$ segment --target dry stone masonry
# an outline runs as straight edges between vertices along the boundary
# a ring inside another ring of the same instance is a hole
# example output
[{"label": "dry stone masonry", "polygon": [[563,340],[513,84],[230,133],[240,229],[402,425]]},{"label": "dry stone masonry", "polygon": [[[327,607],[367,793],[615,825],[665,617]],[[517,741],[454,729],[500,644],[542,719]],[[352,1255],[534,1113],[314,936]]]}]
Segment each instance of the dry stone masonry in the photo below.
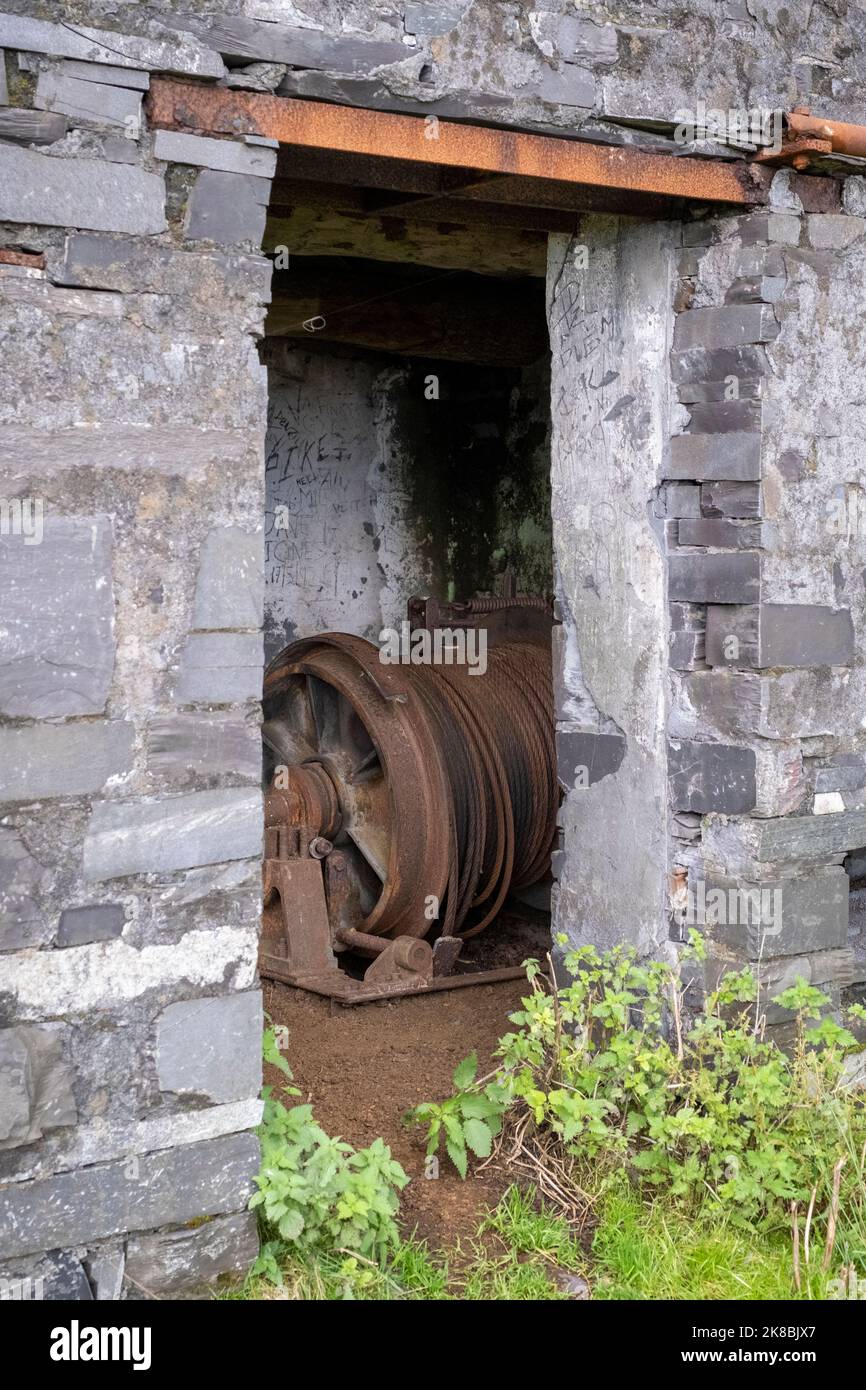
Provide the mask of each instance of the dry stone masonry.
[{"label": "dry stone masonry", "polygon": [[[370,0],[218,0],[208,5],[0,0],[0,800],[0,1288],[39,1278],[49,1299],[174,1297],[250,1265],[257,1237],[247,1206],[258,1161],[261,1007],[256,971],[261,815],[258,705],[263,661],[266,379],[259,354],[272,267],[260,251],[278,151],[241,131],[221,139],[149,127],[148,97],[154,77],[517,127],[681,154],[675,127],[699,108],[789,110],[802,103],[830,118],[859,121],[866,106],[866,13],[860,5],[702,0],[689,4]],[[755,962],[769,997],[800,973],[838,994],[866,982],[866,475],[864,471],[866,171],[851,159],[821,173],[776,172],[760,210],[734,215],[696,206],[681,222],[587,213],[574,233],[550,236],[548,273],[553,539],[560,623],[556,633],[557,739],[563,795],[554,923],[574,942],[633,940],[644,954],[677,955],[697,905],[754,891],[782,907],[767,921],[727,912],[699,925],[711,943],[703,987],[735,963]],[[697,134],[690,153],[740,160],[742,147]],[[391,604],[405,579],[391,565],[382,589]],[[784,1034],[786,1018],[770,1004],[767,1022]]]}]

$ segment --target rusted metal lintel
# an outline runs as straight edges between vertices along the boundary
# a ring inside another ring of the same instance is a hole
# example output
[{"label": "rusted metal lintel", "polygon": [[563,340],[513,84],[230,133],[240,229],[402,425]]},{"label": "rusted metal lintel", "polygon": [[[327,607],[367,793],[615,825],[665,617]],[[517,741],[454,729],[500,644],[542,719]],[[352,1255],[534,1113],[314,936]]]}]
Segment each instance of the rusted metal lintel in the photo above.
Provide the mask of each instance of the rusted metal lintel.
[{"label": "rusted metal lintel", "polygon": [[747,205],[763,201],[764,192],[747,165],[698,159],[440,120],[432,130],[424,117],[383,112],[155,78],[148,96],[149,119],[154,126],[213,135],[255,134],[291,146],[519,176],[526,179],[554,180],[579,185],[612,188],[694,201]]}]

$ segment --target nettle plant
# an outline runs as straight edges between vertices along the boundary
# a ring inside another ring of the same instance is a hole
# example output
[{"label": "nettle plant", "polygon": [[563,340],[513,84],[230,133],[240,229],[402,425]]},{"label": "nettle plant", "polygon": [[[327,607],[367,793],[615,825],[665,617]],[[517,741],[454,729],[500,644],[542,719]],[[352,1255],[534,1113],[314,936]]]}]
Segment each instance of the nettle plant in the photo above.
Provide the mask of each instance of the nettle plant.
[{"label": "nettle plant", "polygon": [[[733,1220],[770,1225],[791,1220],[792,1204],[862,1199],[866,1138],[866,1111],[861,1096],[844,1086],[844,1057],[858,1045],[852,1034],[826,1014],[830,1001],[802,979],[773,1000],[796,1017],[796,1041],[790,1056],[765,1037],[756,979],[748,969],[726,975],[689,1022],[685,1015],[679,969],[664,962],[640,963],[633,948],[621,946],[603,954],[587,946],[565,956],[570,983],[553,990],[538,961],[526,962],[532,991],[511,1019],[517,1028],[501,1040],[496,1071],[477,1081],[472,1058],[455,1072],[456,1094],[442,1104],[419,1106],[411,1117],[428,1128],[428,1153],[436,1152],[444,1132],[447,1150],[461,1174],[466,1172],[466,1148],[486,1157],[500,1128],[525,1150],[527,1139],[534,1141],[534,1159],[545,1150],[578,1178],[591,1167],[594,1188],[605,1172],[625,1169],[638,1184],[694,1209],[711,1199],[725,1207]],[[694,931],[687,955],[701,962],[703,941]],[[860,1005],[851,1014],[866,1017]]]},{"label": "nettle plant", "polygon": [[[262,1148],[262,1161],[250,1207],[259,1210],[264,1239],[261,1252],[252,1270],[282,1284],[281,1259],[291,1256],[306,1258],[334,1251],[379,1262],[399,1244],[400,1236],[396,1221],[400,1192],[409,1179],[381,1138],[359,1152],[339,1138],[330,1137],[314,1120],[311,1105],[286,1105],[273,1095],[273,1088],[265,1087],[263,1119],[258,1131]],[[273,1027],[264,1033],[263,1058],[291,1078],[290,1066],[278,1048]],[[296,1088],[285,1086],[282,1093],[290,1098],[300,1094]]]}]

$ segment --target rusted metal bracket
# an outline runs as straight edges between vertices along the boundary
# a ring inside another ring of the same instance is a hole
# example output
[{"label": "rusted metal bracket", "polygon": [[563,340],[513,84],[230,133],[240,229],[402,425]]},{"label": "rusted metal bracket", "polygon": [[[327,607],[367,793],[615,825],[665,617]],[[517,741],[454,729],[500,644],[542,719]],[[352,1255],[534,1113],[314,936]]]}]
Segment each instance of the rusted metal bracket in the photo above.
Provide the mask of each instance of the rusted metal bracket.
[{"label": "rusted metal bracket", "polygon": [[[326,841],[302,830],[297,840],[276,825],[266,830],[266,856],[263,868],[263,928],[260,942],[259,971],[262,976],[334,999],[348,1006],[390,997],[518,978],[525,974],[521,966],[452,976],[461,942],[456,938],[440,938],[434,950],[425,940],[407,936],[387,939],[340,927],[340,854],[321,854],[315,847]],[[360,980],[338,968],[334,945],[373,957]],[[337,860],[330,876],[327,868]],[[333,891],[326,891],[326,880]]]},{"label": "rusted metal bracket", "polygon": [[808,169],[814,159],[826,159],[835,155],[853,158],[866,158],[866,126],[832,120],[812,114],[808,107],[799,107],[783,116],[785,136],[779,151],[765,150],[754,156],[753,163],[774,166],[791,166],[799,171]]},{"label": "rusted metal bracket", "polygon": [[[673,199],[744,206],[762,202],[766,194],[747,164],[708,160],[505,129],[438,120],[433,140],[426,117],[378,111],[158,78],[152,82],[146,105],[152,126],[218,136],[254,135],[277,140],[282,146],[471,171],[480,182],[485,174],[509,175],[525,196],[534,181],[656,195]],[[472,194],[484,197],[484,184]]]}]

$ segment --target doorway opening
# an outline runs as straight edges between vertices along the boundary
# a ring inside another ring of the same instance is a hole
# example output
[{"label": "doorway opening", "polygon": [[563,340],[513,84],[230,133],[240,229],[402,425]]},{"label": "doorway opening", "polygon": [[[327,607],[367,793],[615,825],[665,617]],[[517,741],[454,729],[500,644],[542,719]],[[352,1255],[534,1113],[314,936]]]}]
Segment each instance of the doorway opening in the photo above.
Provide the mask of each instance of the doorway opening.
[{"label": "doorway opening", "polygon": [[[277,267],[263,353],[269,379],[269,425],[266,450],[265,769],[271,855],[288,825],[311,826],[327,848],[322,865],[275,869],[265,915],[262,971],[353,1002],[377,992],[412,992],[491,972],[516,971],[525,958],[549,950],[549,864],[555,833],[556,790],[550,650],[553,587],[550,490],[550,369],[545,307],[546,235],[534,230],[483,231],[437,225],[400,233],[397,225],[294,205],[274,216],[269,238]],[[330,942],[281,968],[272,951],[286,955],[286,925],[314,879],[319,911],[306,904],[307,931],[326,933],[318,885],[322,878]],[[389,680],[421,679],[417,665],[464,664],[463,685],[391,693],[387,717],[374,709]],[[399,701],[417,697],[430,714],[423,735]],[[429,653],[416,661],[411,645],[422,630],[430,632]],[[339,654],[312,641],[335,633]],[[291,857],[311,853],[292,837]],[[450,834],[454,864],[441,850]],[[507,734],[510,713],[521,729]]]}]

